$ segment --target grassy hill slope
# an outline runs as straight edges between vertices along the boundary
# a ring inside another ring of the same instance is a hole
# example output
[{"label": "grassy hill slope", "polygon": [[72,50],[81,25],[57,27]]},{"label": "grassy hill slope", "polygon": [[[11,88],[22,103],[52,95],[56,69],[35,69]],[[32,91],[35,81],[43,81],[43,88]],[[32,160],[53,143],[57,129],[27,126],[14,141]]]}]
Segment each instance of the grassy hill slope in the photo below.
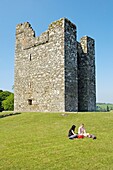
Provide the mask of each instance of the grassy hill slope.
[{"label": "grassy hill slope", "polygon": [[[5,117],[0,119],[0,170],[67,170],[71,169],[82,170],[80,169],[89,170],[101,169],[104,170],[109,170],[113,168],[113,136],[112,132],[113,126],[113,113],[109,112],[101,113],[80,113],[72,114],[70,113],[63,116],[61,113],[24,113],[17,115]],[[97,139],[95,140],[87,138],[82,139],[70,140],[67,138],[67,134],[70,127],[74,124],[78,127],[82,123],[84,123],[87,131],[96,135]]]}]

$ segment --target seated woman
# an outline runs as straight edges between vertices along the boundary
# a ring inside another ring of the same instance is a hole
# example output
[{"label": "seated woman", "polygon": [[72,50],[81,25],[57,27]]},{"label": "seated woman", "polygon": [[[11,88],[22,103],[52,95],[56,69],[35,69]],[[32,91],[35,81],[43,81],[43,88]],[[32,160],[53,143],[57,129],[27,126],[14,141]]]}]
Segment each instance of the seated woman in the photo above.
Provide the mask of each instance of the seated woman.
[{"label": "seated woman", "polygon": [[79,137],[77,136],[79,135],[75,134],[75,130],[76,126],[74,125],[73,124],[68,133],[68,135],[69,139],[73,139]]},{"label": "seated woman", "polygon": [[84,123],[83,125],[82,123],[78,129],[78,135],[84,135],[82,136],[86,137],[90,134],[88,133],[86,133],[86,131],[84,127]]},{"label": "seated woman", "polygon": [[81,136],[87,137],[91,138],[96,139],[96,136],[92,134],[86,133],[86,131],[84,127],[84,123],[83,125],[82,123],[78,129],[78,137]]}]

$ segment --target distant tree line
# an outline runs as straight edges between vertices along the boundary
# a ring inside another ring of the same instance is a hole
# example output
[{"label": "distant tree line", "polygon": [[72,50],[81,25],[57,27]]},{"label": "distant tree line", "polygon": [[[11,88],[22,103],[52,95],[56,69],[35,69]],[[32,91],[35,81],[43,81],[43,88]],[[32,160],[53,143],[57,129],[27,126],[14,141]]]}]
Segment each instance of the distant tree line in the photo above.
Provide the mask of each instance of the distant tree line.
[{"label": "distant tree line", "polygon": [[107,112],[111,110],[113,110],[113,104],[107,103],[97,103],[96,110],[102,112]]},{"label": "distant tree line", "polygon": [[12,112],[14,109],[14,94],[12,92],[0,90],[0,112],[3,111],[11,110]]}]

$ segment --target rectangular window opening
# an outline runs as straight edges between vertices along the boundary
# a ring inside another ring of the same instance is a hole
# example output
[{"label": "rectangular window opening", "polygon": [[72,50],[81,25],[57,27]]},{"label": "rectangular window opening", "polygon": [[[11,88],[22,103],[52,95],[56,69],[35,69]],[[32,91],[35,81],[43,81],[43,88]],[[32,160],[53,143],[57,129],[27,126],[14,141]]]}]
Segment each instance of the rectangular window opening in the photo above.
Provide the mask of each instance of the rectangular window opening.
[{"label": "rectangular window opening", "polygon": [[28,99],[28,104],[31,105],[32,105],[32,99]]}]

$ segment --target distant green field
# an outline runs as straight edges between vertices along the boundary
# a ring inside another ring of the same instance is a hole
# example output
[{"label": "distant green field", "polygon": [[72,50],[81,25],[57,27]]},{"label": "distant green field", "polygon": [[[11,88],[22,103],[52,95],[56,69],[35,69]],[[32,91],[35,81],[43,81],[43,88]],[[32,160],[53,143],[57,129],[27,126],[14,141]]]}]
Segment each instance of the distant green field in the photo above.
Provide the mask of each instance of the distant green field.
[{"label": "distant green field", "polygon": [[[24,113],[16,115],[0,118],[0,170],[74,170],[112,170],[113,168],[113,112],[98,112],[92,113],[69,113],[62,115],[62,113]],[[70,140],[67,138],[67,134],[70,127],[74,124],[78,127],[82,123],[84,123],[87,131],[96,135],[98,139],[94,140],[89,138]]]},{"label": "distant green field", "polygon": [[98,103],[96,105],[97,107],[97,111],[108,111],[113,110],[113,104],[107,103]]}]

